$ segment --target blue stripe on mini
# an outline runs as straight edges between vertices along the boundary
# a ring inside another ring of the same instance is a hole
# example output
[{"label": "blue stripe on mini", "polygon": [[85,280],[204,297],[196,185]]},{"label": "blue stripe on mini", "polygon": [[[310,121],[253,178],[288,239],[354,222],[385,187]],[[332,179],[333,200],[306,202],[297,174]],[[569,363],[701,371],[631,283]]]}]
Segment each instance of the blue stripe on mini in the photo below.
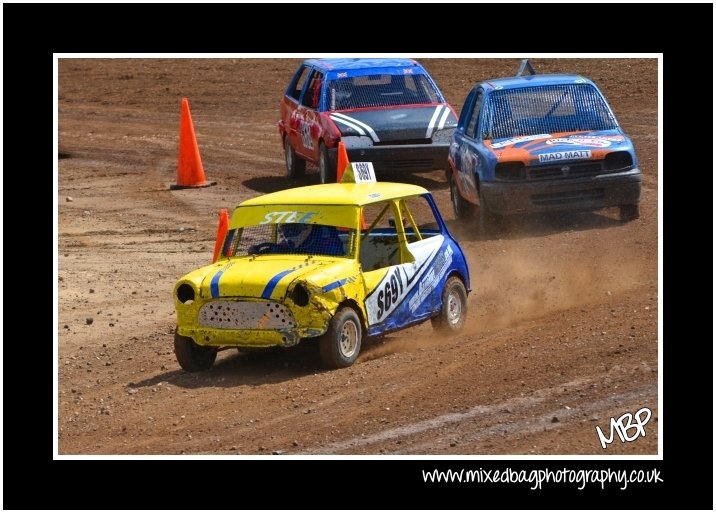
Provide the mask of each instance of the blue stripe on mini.
[{"label": "blue stripe on mini", "polygon": [[270,280],[266,286],[263,292],[261,297],[265,299],[270,299],[270,297],[278,283],[283,277],[297,269],[298,268],[293,268],[286,270],[279,273]]},{"label": "blue stripe on mini", "polygon": [[216,273],[213,277],[211,281],[210,287],[211,297],[215,298],[219,297],[219,280],[225,270],[224,268]]},{"label": "blue stripe on mini", "polygon": [[321,288],[324,293],[330,291],[343,285],[347,282],[347,279],[342,279],[329,284]]}]

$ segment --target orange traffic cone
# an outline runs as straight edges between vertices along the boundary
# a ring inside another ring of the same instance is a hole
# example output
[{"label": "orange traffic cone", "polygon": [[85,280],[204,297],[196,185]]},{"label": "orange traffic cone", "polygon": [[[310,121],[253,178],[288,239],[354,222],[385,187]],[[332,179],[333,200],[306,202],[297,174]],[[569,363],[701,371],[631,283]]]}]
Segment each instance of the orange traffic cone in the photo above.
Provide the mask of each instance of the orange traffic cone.
[{"label": "orange traffic cone", "polygon": [[229,223],[228,209],[222,208],[219,214],[219,221],[217,230],[217,234],[213,256],[212,263],[216,262],[228,231]]},{"label": "orange traffic cone", "polygon": [[342,180],[345,170],[349,163],[347,153],[344,142],[340,141],[338,144],[337,170],[337,181],[339,184]]},{"label": "orange traffic cone", "polygon": [[210,182],[206,180],[192,121],[187,98],[182,98],[182,108],[180,126],[179,149],[179,159],[177,173],[177,183],[169,186],[171,190],[179,189],[204,187],[215,185],[216,181]]}]

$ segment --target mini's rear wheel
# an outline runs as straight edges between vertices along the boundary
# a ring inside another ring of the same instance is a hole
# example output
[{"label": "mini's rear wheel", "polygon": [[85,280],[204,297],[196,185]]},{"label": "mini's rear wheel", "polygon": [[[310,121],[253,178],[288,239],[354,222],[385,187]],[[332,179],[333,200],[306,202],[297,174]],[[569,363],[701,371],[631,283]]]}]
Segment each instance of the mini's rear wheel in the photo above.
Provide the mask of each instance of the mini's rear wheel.
[{"label": "mini's rear wheel", "polygon": [[287,172],[287,176],[290,178],[300,178],[304,176],[306,163],[305,160],[299,158],[296,154],[289,140],[288,135],[284,139],[285,161]]},{"label": "mini's rear wheel", "polygon": [[212,347],[202,346],[195,343],[192,338],[183,336],[175,332],[174,343],[174,348],[176,357],[178,362],[183,369],[188,372],[195,372],[205,370],[211,368],[215,361],[217,354],[217,349]]},{"label": "mini's rear wheel", "polygon": [[328,331],[319,339],[319,348],[322,361],[331,368],[343,368],[352,365],[357,358],[360,351],[362,338],[362,328],[360,320],[356,312],[351,307],[343,307],[337,311],[330,323]]},{"label": "mini's rear wheel", "polygon": [[463,282],[457,276],[452,276],[447,281],[442,294],[442,307],[438,316],[432,318],[431,321],[434,329],[441,332],[456,332],[462,329],[465,323],[467,311],[467,293]]}]

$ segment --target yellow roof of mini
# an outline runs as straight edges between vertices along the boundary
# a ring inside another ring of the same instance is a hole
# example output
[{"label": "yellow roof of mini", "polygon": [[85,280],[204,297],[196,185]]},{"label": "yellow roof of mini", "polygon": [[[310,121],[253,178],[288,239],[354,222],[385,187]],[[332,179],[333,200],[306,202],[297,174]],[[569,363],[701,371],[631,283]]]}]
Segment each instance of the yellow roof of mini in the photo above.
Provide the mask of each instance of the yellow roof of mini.
[{"label": "yellow roof of mini", "polygon": [[428,192],[425,188],[409,184],[386,182],[376,182],[372,183],[332,183],[299,187],[275,192],[256,197],[242,202],[238,206],[283,205],[292,204],[315,205],[342,205],[361,206],[387,200],[424,194]]}]

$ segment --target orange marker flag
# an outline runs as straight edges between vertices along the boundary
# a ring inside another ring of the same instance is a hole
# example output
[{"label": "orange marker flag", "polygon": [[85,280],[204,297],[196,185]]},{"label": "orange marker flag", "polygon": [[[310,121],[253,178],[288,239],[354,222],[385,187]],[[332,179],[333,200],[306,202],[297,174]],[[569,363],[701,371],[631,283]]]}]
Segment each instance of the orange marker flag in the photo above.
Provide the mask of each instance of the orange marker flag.
[{"label": "orange marker flag", "polygon": [[217,234],[213,256],[212,263],[216,262],[228,231],[229,223],[228,209],[222,208],[219,214],[219,221],[217,230]]},{"label": "orange marker flag", "polygon": [[344,142],[340,141],[338,144],[337,169],[337,182],[340,183],[346,168],[348,166],[349,162]]}]

